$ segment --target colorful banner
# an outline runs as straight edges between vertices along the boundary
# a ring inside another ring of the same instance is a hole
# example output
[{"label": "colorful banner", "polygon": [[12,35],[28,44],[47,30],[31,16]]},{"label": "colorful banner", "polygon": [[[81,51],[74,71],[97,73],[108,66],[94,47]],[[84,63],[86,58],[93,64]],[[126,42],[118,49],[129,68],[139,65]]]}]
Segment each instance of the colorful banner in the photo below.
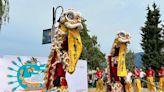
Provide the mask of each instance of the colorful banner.
[{"label": "colorful banner", "polygon": [[[45,68],[45,64],[47,60],[47,58],[43,57],[39,57],[21,56],[3,56],[3,57],[0,63],[0,81],[2,82],[3,86],[0,86],[0,89],[1,91],[4,90],[4,92],[19,91],[37,90],[38,91],[43,89],[43,80]],[[31,59],[34,58],[36,59],[36,61]]]},{"label": "colorful banner", "polygon": [[[4,57],[0,57],[0,80],[2,85],[0,87],[1,92],[40,92],[45,92],[45,90],[43,84],[44,73],[45,69],[45,65],[47,61],[47,57],[40,57],[22,56],[2,56]],[[88,92],[87,87],[87,65],[86,61],[80,60],[79,59],[75,73],[72,75],[67,74],[68,85],[70,90],[70,92]],[[74,81],[75,79],[77,81]],[[74,80],[72,80],[73,78]]]}]

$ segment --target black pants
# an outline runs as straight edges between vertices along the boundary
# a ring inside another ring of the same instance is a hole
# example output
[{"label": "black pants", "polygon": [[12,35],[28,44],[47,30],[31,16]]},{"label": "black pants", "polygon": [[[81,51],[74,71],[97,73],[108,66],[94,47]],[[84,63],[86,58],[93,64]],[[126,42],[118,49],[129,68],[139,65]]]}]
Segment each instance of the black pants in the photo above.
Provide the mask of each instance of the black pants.
[{"label": "black pants", "polygon": [[121,83],[123,86],[123,88],[124,92],[126,92],[125,89],[125,81],[123,77],[121,77]]},{"label": "black pants", "polygon": [[58,75],[56,79],[56,80],[53,81],[54,87],[60,87],[61,85],[60,81],[60,77]]}]

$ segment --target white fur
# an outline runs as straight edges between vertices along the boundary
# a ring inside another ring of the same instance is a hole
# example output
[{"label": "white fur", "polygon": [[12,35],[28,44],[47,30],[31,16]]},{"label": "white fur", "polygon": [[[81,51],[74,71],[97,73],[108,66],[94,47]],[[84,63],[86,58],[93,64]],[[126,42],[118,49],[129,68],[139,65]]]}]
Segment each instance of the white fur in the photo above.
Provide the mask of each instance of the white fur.
[{"label": "white fur", "polygon": [[64,24],[67,28],[71,29],[78,28],[82,28],[82,27],[81,23],[72,24],[68,22],[64,22],[66,23]]}]

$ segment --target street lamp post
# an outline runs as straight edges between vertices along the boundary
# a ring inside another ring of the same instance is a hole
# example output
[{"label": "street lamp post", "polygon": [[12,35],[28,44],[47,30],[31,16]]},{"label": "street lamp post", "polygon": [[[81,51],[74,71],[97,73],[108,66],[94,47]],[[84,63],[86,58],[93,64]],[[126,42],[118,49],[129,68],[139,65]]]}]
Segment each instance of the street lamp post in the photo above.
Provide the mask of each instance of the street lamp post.
[{"label": "street lamp post", "polygon": [[52,28],[44,29],[43,32],[42,44],[48,44],[52,42],[53,36],[55,32],[54,31],[56,28],[55,23],[56,25],[56,13],[59,8],[63,9],[62,10],[61,15],[63,13],[64,9],[62,6],[59,6],[55,8],[53,6],[53,10],[52,13],[53,11],[52,19],[53,25],[52,23]]}]

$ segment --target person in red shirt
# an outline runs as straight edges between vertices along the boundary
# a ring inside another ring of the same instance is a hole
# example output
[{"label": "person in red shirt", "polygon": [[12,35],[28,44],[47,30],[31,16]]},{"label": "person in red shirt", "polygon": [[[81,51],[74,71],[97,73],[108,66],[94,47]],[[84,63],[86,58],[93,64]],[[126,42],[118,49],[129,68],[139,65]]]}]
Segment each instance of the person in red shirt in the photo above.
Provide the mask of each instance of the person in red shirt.
[{"label": "person in red shirt", "polygon": [[103,80],[102,79],[103,75],[103,71],[101,70],[100,70],[97,66],[96,71],[97,69],[96,74],[97,79],[96,84],[96,92],[103,92]]},{"label": "person in red shirt", "polygon": [[159,88],[158,92],[164,92],[160,89],[163,89],[164,91],[164,66],[161,66],[161,68],[158,72],[159,78],[159,86],[160,90]]},{"label": "person in red shirt", "polygon": [[140,78],[140,71],[136,66],[133,72],[133,78]]},{"label": "person in red shirt", "polygon": [[134,85],[134,92],[142,92],[141,83],[140,78],[139,80],[140,76],[140,71],[136,66],[134,71],[133,71]]},{"label": "person in red shirt", "polygon": [[[148,89],[150,92],[155,92],[156,91],[156,87],[154,86],[153,85],[155,85],[155,83],[154,83],[155,71],[151,68],[151,66],[150,67],[148,67],[148,70],[146,70],[146,78],[148,82],[149,82],[147,85]],[[150,85],[149,83],[151,83]],[[152,84],[153,84],[153,85]]]},{"label": "person in red shirt", "polygon": [[96,71],[97,69],[96,73],[96,77],[99,78],[97,79],[102,78],[102,70],[101,70],[97,67]]}]

